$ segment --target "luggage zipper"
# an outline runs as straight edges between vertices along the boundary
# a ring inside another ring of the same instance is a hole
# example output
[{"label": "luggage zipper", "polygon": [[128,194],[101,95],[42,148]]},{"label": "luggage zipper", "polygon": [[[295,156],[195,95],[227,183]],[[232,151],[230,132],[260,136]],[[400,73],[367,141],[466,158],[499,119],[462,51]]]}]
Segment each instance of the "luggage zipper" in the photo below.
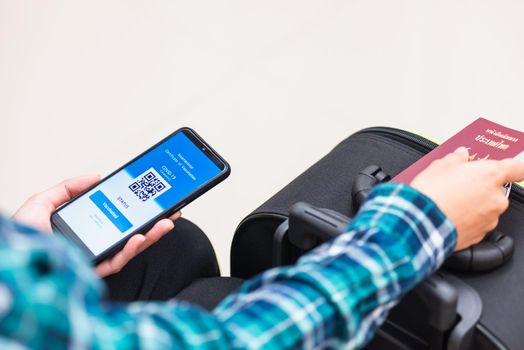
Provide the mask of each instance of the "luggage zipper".
[{"label": "luggage zipper", "polygon": [[[399,129],[388,127],[371,127],[362,130],[354,134],[378,134],[387,138],[395,140],[399,142],[424,153],[427,153],[437,146],[437,144],[423,137],[413,133]],[[510,196],[511,198],[520,202],[520,203],[524,203],[524,188],[518,185],[514,185],[511,191]]]}]

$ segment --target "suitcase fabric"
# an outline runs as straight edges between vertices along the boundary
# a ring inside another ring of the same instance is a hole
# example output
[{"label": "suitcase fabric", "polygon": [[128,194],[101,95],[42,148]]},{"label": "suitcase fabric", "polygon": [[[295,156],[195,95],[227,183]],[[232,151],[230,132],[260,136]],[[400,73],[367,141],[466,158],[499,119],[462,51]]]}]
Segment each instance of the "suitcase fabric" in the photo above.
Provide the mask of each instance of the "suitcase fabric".
[{"label": "suitcase fabric", "polygon": [[[414,134],[397,129],[380,127],[365,129],[352,135],[338,145],[329,153],[245,218],[237,228],[233,241],[231,253],[231,274],[236,277],[248,278],[271,267],[271,254],[273,235],[278,226],[287,218],[289,208],[296,202],[303,201],[318,207],[332,209],[348,216],[353,216],[355,209],[351,199],[351,189],[354,177],[363,169],[370,165],[378,165],[389,175],[394,176],[434,148],[436,144]],[[512,237],[515,242],[515,252],[513,258],[501,267],[493,271],[485,273],[452,273],[475,289],[481,297],[483,306],[481,319],[477,328],[479,349],[497,349],[501,348],[520,349],[524,343],[524,334],[521,330],[524,320],[524,305],[521,301],[524,292],[524,238],[519,232],[524,229],[524,189],[514,185],[510,198],[510,208],[501,218],[498,230]],[[420,315],[412,314],[417,305],[411,305],[410,309],[402,310],[402,317],[418,319]],[[401,313],[398,309],[392,313]]]}]

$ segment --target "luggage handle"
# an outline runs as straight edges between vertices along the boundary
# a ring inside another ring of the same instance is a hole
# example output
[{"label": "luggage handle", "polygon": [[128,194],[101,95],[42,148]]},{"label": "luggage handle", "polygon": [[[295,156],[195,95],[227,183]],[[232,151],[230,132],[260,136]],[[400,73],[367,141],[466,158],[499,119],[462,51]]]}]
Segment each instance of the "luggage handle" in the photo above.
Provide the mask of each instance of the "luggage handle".
[{"label": "luggage handle", "polygon": [[[443,266],[449,270],[461,272],[485,272],[493,270],[503,265],[512,258],[514,251],[514,240],[509,236],[503,234],[499,231],[495,229],[486,236],[484,240],[468,248],[454,253],[445,261]],[[352,197],[356,210],[360,207],[373,187],[378,184],[390,180],[390,176],[383,172],[381,168],[376,165],[371,165],[359,172],[353,182],[352,191]]]},{"label": "luggage handle", "polygon": [[336,237],[346,231],[351,221],[350,218],[335,211],[328,209],[317,208],[305,202],[299,202],[290,207],[288,219],[281,223],[275,232],[273,239],[273,245],[272,264],[274,267],[289,264],[293,262],[288,254],[289,246],[293,246],[305,251],[309,250],[323,243]]}]

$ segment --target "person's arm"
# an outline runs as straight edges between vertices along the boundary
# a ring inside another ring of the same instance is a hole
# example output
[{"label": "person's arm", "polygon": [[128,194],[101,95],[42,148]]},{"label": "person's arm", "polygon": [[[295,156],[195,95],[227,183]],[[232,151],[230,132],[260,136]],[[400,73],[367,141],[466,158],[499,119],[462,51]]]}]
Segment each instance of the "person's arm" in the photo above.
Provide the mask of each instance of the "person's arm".
[{"label": "person's arm", "polygon": [[[10,223],[0,222],[0,343],[10,342],[35,348],[41,347],[118,348],[249,348],[332,347],[342,344],[356,349],[366,343],[400,297],[425,276],[435,270],[454,247],[456,238],[453,224],[442,213],[432,201],[409,186],[389,184],[376,187],[346,234],[306,255],[293,267],[273,269],[244,284],[239,292],[229,297],[212,314],[188,304],[162,303],[101,304],[100,282],[86,262],[58,241],[42,235],[22,235],[10,232],[19,230]],[[495,223],[508,204],[499,188],[504,182],[524,180],[524,164],[510,161],[466,163],[467,153],[460,155],[451,155],[433,165],[412,183],[421,193],[428,193],[458,229],[459,247],[464,248],[480,239]]]},{"label": "person's arm", "polygon": [[374,189],[359,214],[350,226],[349,231],[333,241],[316,249],[299,260],[296,266],[271,270],[243,285],[240,292],[224,301],[215,311],[216,315],[243,344],[259,348],[335,348],[343,345],[352,348],[358,348],[367,342],[401,296],[438,268],[446,256],[452,253],[456,240],[454,227],[428,198],[408,186],[387,183]]},{"label": "person's arm", "polygon": [[[134,303],[126,305],[100,305],[99,284],[86,262],[67,252],[55,241],[41,235],[30,237],[20,235],[0,252],[1,261],[10,261],[10,267],[0,270],[0,281],[18,281],[9,286],[11,298],[17,301],[0,318],[0,334],[32,347],[76,345],[89,348],[111,346],[126,348],[140,347],[163,348],[169,347],[238,348],[264,348],[315,347],[321,345],[349,343],[353,348],[364,344],[400,297],[419,281],[437,268],[455,244],[454,228],[429,199],[407,186],[388,184],[375,189],[346,234],[306,255],[293,267],[273,269],[244,284],[240,292],[228,298],[212,314],[189,305],[174,303]],[[29,269],[24,269],[26,261],[14,258],[24,252],[31,263]],[[22,328],[23,320],[29,316],[32,321]]]}]

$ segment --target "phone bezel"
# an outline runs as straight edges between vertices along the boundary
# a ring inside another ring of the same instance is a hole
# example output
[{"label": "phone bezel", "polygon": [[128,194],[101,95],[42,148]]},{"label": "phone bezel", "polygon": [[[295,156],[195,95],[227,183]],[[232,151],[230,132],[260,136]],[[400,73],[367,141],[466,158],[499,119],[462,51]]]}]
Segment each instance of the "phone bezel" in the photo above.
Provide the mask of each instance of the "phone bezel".
[{"label": "phone bezel", "polygon": [[[51,218],[51,222],[53,229],[72,241],[91,258],[94,264],[96,264],[111,256],[121,249],[130,238],[135,234],[147,232],[157,221],[170,216],[181,209],[228,177],[231,171],[230,165],[195,131],[188,127],[182,127],[173,132],[114,171],[105,177],[100,181],[82,192],[53,212]],[[94,188],[110,178],[147,153],[176,135],[176,134],[182,131],[186,137],[192,142],[211,160],[218,166],[221,171],[216,175],[198,188],[166,210],[151,219],[141,226],[126,235],[122,239],[106,249],[101,253],[96,255],[84,244],[82,240],[65,222],[59,214],[62,209],[73,203],[78,199]]]}]

